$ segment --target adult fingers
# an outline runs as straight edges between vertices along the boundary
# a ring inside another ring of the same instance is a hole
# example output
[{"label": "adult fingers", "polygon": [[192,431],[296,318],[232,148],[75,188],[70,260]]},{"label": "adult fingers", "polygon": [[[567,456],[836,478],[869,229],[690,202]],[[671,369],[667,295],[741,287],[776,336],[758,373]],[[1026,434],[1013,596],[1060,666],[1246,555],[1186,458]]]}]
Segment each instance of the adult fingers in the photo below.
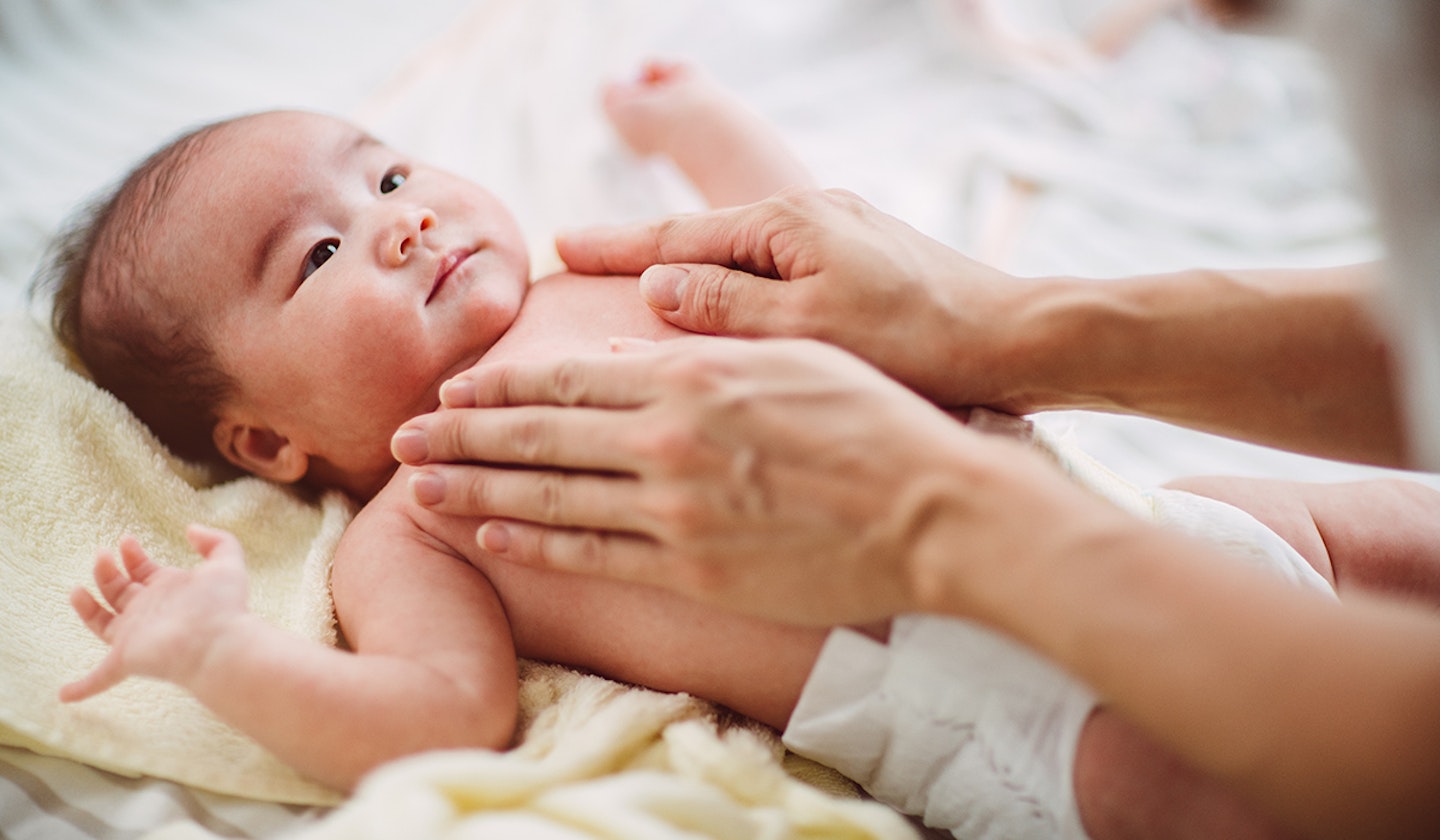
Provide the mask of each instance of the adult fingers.
[{"label": "adult fingers", "polygon": [[494,556],[531,566],[664,586],[667,578],[675,574],[677,568],[669,562],[662,546],[654,540],[633,534],[549,527],[526,522],[491,519],[477,530],[477,542],[481,549]]},{"label": "adult fingers", "polygon": [[764,213],[756,211],[757,204],[627,225],[593,227],[564,232],[556,237],[557,251],[570,269],[578,273],[599,275],[638,274],[651,265],[672,262],[700,262],[732,265],[739,254],[754,252],[755,225],[764,218]]},{"label": "adult fingers", "polygon": [[675,325],[693,332],[743,336],[785,335],[789,333],[784,325],[792,320],[787,298],[795,288],[787,283],[715,265],[701,264],[653,265],[641,275],[639,285],[643,296],[656,314]]},{"label": "adult fingers", "polygon": [[442,405],[447,408],[492,407],[538,404],[616,408],[633,407],[653,400],[659,392],[654,378],[656,359],[645,354],[625,354],[610,356],[595,355],[534,362],[481,363],[453,377],[442,385],[440,392]]},{"label": "adult fingers", "polygon": [[630,472],[640,467],[632,440],[636,434],[630,414],[596,409],[541,406],[438,411],[409,421],[392,437],[392,452],[402,463],[415,464],[438,462],[479,462],[556,467],[565,469]]},{"label": "adult fingers", "polygon": [[508,469],[479,466],[452,466],[437,464],[416,472],[410,479],[411,493],[420,504],[439,513],[472,516],[503,517],[570,527],[601,528],[620,531],[645,531],[651,526],[637,501],[639,490],[636,479],[626,476]]}]

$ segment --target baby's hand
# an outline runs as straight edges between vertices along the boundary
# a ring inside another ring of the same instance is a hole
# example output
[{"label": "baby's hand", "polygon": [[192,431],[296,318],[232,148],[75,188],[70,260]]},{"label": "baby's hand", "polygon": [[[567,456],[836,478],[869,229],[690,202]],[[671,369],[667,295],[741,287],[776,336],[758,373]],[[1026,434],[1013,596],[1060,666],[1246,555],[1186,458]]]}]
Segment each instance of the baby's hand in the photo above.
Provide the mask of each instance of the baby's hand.
[{"label": "baby's hand", "polygon": [[247,615],[248,585],[241,547],[233,535],[192,524],[186,536],[205,561],[190,571],[154,564],[133,536],[120,540],[121,569],[113,553],[103,549],[97,553],[93,578],[109,607],[102,604],[84,588],[75,588],[70,602],[87,627],[111,647],[105,658],[81,679],[61,687],[60,700],[67,702],[79,701],[109,689],[130,676],[150,676],[188,687],[200,674],[214,645],[229,631],[241,625]]}]

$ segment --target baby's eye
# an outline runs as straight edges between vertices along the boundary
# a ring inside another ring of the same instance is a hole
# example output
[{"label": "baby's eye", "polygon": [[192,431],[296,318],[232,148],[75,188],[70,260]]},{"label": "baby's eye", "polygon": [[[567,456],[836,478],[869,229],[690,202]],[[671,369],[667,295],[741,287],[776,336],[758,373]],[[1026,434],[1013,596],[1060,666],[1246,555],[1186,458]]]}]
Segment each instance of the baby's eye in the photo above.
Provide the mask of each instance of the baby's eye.
[{"label": "baby's eye", "polygon": [[306,279],[317,270],[337,252],[340,245],[339,239],[327,239],[316,244],[308,253],[302,268],[301,280]]},{"label": "baby's eye", "polygon": [[398,170],[391,170],[384,175],[381,180],[379,186],[379,190],[381,194],[387,194],[393,191],[406,182],[407,178],[405,173]]}]

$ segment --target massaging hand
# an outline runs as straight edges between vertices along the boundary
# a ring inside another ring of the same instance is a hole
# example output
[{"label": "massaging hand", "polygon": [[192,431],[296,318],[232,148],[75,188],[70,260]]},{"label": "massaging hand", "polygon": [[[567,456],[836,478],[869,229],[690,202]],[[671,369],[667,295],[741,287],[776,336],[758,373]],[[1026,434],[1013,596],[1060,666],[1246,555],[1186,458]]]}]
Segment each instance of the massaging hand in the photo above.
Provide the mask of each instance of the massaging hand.
[{"label": "massaging hand", "polygon": [[61,688],[60,697],[64,702],[78,701],[105,691],[130,676],[149,676],[188,686],[197,675],[214,644],[248,614],[246,607],[248,587],[241,548],[236,538],[225,532],[192,525],[187,531],[188,540],[206,560],[191,570],[157,565],[132,536],[120,540],[120,566],[112,551],[98,551],[93,579],[106,603],[102,604],[87,590],[78,587],[71,595],[71,604],[89,629],[111,646],[105,658],[85,676]]},{"label": "massaging hand", "polygon": [[817,338],[850,350],[943,406],[986,405],[1019,413],[1030,409],[1019,389],[1025,357],[1006,328],[1008,309],[1020,301],[1028,283],[977,263],[843,191],[785,191],[758,204],[624,227],[576,231],[557,239],[560,254],[574,271],[593,274],[642,274],[641,289],[658,315],[689,331],[735,335]]},{"label": "massaging hand", "polygon": [[954,563],[956,545],[995,556],[1022,545],[1046,507],[1040,495],[1019,488],[1046,465],[1019,444],[974,433],[917,395],[840,349],[809,340],[745,341],[699,337],[665,342],[634,352],[553,362],[481,364],[441,389],[446,408],[402,426],[392,445],[397,457],[410,464],[429,463],[411,482],[417,500],[440,512],[497,517],[480,528],[480,547],[509,559],[659,585],[729,607],[786,621],[821,624],[870,620],[917,608],[915,589],[925,562]]}]

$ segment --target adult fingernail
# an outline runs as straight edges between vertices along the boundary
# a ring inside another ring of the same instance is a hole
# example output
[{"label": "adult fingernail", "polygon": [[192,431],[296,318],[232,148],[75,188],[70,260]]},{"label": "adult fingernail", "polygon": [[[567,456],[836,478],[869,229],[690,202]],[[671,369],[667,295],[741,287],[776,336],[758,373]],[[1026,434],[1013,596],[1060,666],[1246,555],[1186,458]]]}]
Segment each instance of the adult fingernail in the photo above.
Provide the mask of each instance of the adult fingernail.
[{"label": "adult fingernail", "polygon": [[418,472],[410,477],[409,484],[412,494],[418,503],[425,506],[430,506],[440,503],[445,498],[446,488],[444,479],[437,474],[429,472]]},{"label": "adult fingernail", "polygon": [[450,380],[443,384],[440,390],[440,398],[443,405],[452,408],[474,407],[477,403],[477,389],[474,382],[464,377]]},{"label": "adult fingernail", "polygon": [[494,520],[490,520],[481,525],[477,533],[477,541],[484,550],[490,553],[499,554],[507,552],[510,545],[510,536],[507,528],[502,524]]},{"label": "adult fingernail", "polygon": [[401,428],[392,437],[392,455],[399,461],[403,463],[421,463],[428,459],[429,454],[427,436],[423,430],[415,428]]},{"label": "adult fingernail", "polygon": [[676,311],[680,308],[685,282],[688,278],[688,270],[674,266],[664,265],[653,265],[640,276],[639,284],[642,295],[652,307],[665,311]]},{"label": "adult fingernail", "polygon": [[617,336],[608,338],[608,343],[612,352],[620,353],[629,352],[636,352],[651,349],[658,343],[654,340],[625,336]]}]

